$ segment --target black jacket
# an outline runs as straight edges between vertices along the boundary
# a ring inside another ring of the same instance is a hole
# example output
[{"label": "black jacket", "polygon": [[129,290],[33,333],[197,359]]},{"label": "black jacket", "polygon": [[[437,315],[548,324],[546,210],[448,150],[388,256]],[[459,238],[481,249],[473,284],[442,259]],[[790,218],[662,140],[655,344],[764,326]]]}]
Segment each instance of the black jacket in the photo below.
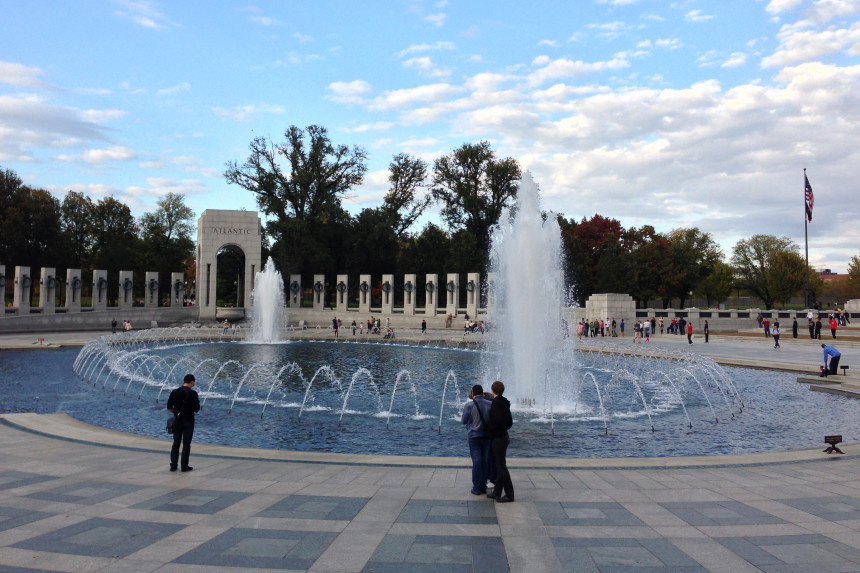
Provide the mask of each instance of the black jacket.
[{"label": "black jacket", "polygon": [[496,396],[492,401],[489,414],[487,437],[494,438],[506,437],[508,434],[507,430],[512,426],[512,418],[509,400],[503,396]]},{"label": "black jacket", "polygon": [[167,409],[172,411],[184,421],[194,421],[194,414],[200,410],[200,406],[198,394],[195,390],[183,385],[171,392],[166,405]]}]

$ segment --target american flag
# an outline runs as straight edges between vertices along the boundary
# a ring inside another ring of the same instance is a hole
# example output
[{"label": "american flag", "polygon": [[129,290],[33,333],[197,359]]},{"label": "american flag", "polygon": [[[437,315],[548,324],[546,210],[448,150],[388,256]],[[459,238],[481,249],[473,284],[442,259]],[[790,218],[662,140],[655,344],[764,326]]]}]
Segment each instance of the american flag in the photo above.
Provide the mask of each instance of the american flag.
[{"label": "american flag", "polygon": [[812,215],[814,200],[813,191],[811,186],[805,173],[804,175],[805,183],[805,196],[806,214],[809,223],[812,219]]}]

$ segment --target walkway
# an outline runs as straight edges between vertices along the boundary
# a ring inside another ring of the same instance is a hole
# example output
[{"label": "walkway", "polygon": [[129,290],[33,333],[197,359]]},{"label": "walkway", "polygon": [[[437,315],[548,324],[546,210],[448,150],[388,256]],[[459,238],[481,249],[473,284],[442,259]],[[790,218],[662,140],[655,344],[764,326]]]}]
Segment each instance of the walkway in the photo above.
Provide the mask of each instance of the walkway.
[{"label": "walkway", "polygon": [[[517,502],[503,505],[470,494],[470,462],[465,458],[393,458],[258,450],[194,444],[191,473],[167,472],[168,441],[119,433],[83,424],[64,415],[9,414],[0,416],[0,571],[60,571],[207,572],[211,571],[426,572],[722,571],[726,572],[771,571],[860,572],[860,446],[846,445],[844,456],[822,454],[821,449],[749,456],[597,460],[512,460]],[[693,349],[761,361],[779,353],[779,363],[816,368],[821,347],[809,340],[787,341],[782,352],[763,340],[713,336],[707,347],[698,339]],[[651,344],[681,344],[678,336]],[[856,351],[845,348],[846,362]]]}]

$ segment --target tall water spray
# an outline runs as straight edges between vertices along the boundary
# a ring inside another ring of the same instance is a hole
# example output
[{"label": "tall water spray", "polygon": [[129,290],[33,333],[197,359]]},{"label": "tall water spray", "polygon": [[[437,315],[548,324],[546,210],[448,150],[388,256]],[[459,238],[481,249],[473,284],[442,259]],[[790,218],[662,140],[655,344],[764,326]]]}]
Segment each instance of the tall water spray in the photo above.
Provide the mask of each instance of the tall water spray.
[{"label": "tall water spray", "polygon": [[505,383],[507,396],[516,404],[541,407],[546,399],[558,400],[557,389],[547,387],[548,382],[559,378],[552,363],[562,352],[561,310],[564,302],[564,284],[560,228],[552,213],[544,219],[541,212],[539,190],[530,173],[526,172],[522,177],[517,196],[515,213],[505,212],[492,234],[490,262],[491,278],[488,289],[488,319],[490,323],[490,351],[481,359],[484,378],[488,383],[497,378]]},{"label": "tall water spray", "polygon": [[259,343],[270,343],[279,341],[287,319],[287,312],[285,306],[284,286],[281,273],[276,269],[273,260],[269,257],[263,270],[255,274],[255,284],[252,295],[253,305],[251,320],[251,333],[247,340]]}]

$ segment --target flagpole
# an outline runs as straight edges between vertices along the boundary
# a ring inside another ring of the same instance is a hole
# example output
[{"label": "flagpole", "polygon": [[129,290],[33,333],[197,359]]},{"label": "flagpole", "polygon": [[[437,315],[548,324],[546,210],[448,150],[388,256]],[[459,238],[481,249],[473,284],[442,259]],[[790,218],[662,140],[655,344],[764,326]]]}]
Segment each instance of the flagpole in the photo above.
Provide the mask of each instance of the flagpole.
[{"label": "flagpole", "polygon": [[807,180],[806,175],[806,168],[803,169],[804,175],[804,224],[805,246],[806,276],[806,286],[805,301],[807,309],[812,308],[813,304],[812,300],[813,296],[810,286],[810,278],[808,256],[808,214],[807,216],[808,205],[806,197],[806,184]]}]

